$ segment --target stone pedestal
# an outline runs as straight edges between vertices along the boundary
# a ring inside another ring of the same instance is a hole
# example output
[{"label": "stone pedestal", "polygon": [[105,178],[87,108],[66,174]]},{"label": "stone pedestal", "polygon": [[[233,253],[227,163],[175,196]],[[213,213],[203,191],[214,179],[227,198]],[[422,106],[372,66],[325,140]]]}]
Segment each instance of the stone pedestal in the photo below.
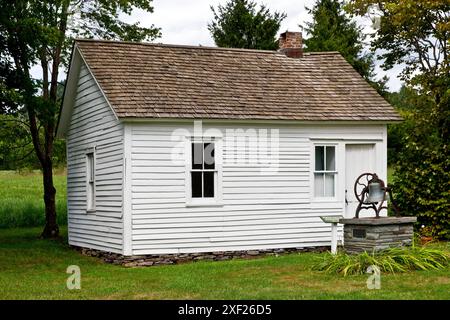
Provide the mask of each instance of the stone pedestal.
[{"label": "stone pedestal", "polygon": [[413,226],[417,219],[416,217],[382,217],[378,218],[362,218],[340,219],[339,223],[344,224],[344,248],[347,253],[359,253],[365,251],[369,252],[383,250],[391,247],[408,246],[412,244],[413,238]]}]

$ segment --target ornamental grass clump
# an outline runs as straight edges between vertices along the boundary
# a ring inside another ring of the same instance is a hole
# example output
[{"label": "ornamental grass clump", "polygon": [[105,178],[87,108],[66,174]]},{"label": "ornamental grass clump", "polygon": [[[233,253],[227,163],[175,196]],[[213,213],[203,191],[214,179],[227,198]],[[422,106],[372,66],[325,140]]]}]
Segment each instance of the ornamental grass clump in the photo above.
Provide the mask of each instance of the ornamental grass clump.
[{"label": "ornamental grass clump", "polygon": [[335,255],[329,253],[320,261],[314,265],[313,270],[323,271],[327,273],[333,273],[340,274],[345,276],[350,275],[365,274],[369,266],[377,266],[381,272],[388,273],[398,273],[417,270],[435,270],[444,269],[449,266],[450,260],[448,253],[438,249],[433,249],[425,247],[412,247],[410,248],[400,247],[398,248],[392,248],[377,252],[370,253],[366,252],[352,255],[341,252]]}]

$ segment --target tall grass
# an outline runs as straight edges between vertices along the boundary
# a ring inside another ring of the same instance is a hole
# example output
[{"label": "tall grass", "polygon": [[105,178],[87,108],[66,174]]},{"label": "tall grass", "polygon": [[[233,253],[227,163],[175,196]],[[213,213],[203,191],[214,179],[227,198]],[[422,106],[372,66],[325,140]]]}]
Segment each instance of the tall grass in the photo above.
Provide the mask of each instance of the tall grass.
[{"label": "tall grass", "polygon": [[[0,171],[0,228],[24,227],[43,226],[45,222],[45,216],[43,194],[42,176],[40,172],[36,171],[25,173],[20,173],[13,171]],[[66,180],[64,171],[61,170],[54,175],[54,183],[57,191],[56,196],[57,222],[61,225],[67,225],[66,192]]]},{"label": "tall grass", "polygon": [[368,267],[373,265],[378,266],[381,272],[390,273],[398,273],[417,270],[437,270],[444,269],[450,264],[450,258],[447,252],[437,249],[425,247],[407,247],[391,248],[383,251],[372,253],[365,252],[358,254],[350,255],[342,252],[336,255],[327,254],[320,262],[316,263],[313,269],[330,273],[334,273],[344,275],[362,274],[366,273]]}]

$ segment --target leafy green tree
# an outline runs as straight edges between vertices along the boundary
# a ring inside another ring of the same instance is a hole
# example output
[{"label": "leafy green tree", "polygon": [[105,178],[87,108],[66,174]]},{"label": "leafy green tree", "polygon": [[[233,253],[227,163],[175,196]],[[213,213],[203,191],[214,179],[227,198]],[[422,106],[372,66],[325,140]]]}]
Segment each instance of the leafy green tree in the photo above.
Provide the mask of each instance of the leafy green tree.
[{"label": "leafy green tree", "polygon": [[401,74],[402,78],[415,94],[414,101],[408,102],[412,107],[410,112],[406,114],[403,129],[402,148],[396,166],[394,178],[394,190],[400,206],[406,214],[417,215],[421,224],[430,225],[435,236],[443,238],[450,238],[450,79],[450,44],[450,2],[446,0],[350,0],[346,8],[355,15],[375,15],[380,22],[371,42],[372,49],[382,49],[383,68],[389,69],[396,65],[401,64],[405,66]]},{"label": "leafy green tree", "polygon": [[[43,174],[44,196],[46,224],[42,233],[42,237],[56,237],[59,233],[56,217],[55,198],[56,191],[53,182],[53,154],[55,150],[55,133],[62,89],[58,80],[61,70],[67,67],[71,44],[73,36],[80,36],[92,38],[115,39],[134,41],[153,40],[161,34],[156,27],[144,28],[137,23],[129,24],[119,20],[119,13],[130,14],[135,7],[152,13],[151,1],[145,0],[81,0],[0,0],[0,64],[3,68],[0,75],[0,89],[2,96],[12,98],[2,102],[9,114],[17,115],[17,120],[23,122],[19,115],[24,115],[35,153]],[[31,66],[41,66],[42,79],[38,80],[34,79],[31,73]],[[10,81],[6,75],[13,75],[14,81]]]},{"label": "leafy green tree", "polygon": [[[22,168],[25,167],[34,167],[38,161],[34,155],[34,151],[28,131],[28,125],[24,118],[21,122],[18,117],[11,115],[0,114],[0,170],[13,170],[17,169],[17,164],[20,164]],[[23,164],[28,161],[27,165]]]},{"label": "leafy green tree", "polygon": [[[40,169],[41,166],[35,152],[29,132],[29,127],[25,113],[21,113],[19,114],[0,114],[0,170],[31,170]],[[52,159],[54,167],[62,167],[66,165],[66,145],[64,140],[54,140]]]},{"label": "leafy green tree", "polygon": [[374,19],[379,17],[379,27],[373,37],[371,44],[373,49],[378,49],[383,53],[379,56],[384,62],[382,66],[387,70],[400,63],[405,66],[401,74],[403,80],[408,84],[418,88],[420,94],[429,95],[435,102],[435,108],[429,116],[434,118],[436,124],[439,128],[439,134],[448,145],[450,137],[450,106],[449,101],[450,89],[450,2],[446,0],[350,0],[346,8],[352,13],[363,16],[369,14],[375,15]]},{"label": "leafy green tree", "polygon": [[[420,105],[419,101],[420,97],[415,90],[403,85],[398,92],[390,92],[386,94],[386,98],[390,103],[400,114],[404,118],[409,118],[414,111],[414,109],[419,107]],[[409,126],[404,123],[397,124],[388,124],[388,166],[393,166],[398,160],[399,156],[403,151],[403,139],[408,134]]]},{"label": "leafy green tree", "polygon": [[219,5],[217,11],[211,6],[214,16],[213,21],[207,26],[217,46],[222,47],[273,50],[278,49],[278,42],[276,37],[282,21],[287,14],[276,12],[272,14],[265,5],[261,5],[258,11],[256,8],[256,3],[250,0],[231,0],[224,6]]},{"label": "leafy green tree", "polygon": [[304,40],[306,52],[338,51],[358,72],[364,78],[370,83],[381,93],[385,94],[387,78],[383,78],[380,82],[375,80],[373,54],[369,53],[364,53],[364,44],[365,36],[359,26],[349,18],[344,10],[342,1],[336,0],[318,0],[312,8],[306,8],[309,14],[313,16],[313,21],[305,24],[304,28],[309,36]]}]

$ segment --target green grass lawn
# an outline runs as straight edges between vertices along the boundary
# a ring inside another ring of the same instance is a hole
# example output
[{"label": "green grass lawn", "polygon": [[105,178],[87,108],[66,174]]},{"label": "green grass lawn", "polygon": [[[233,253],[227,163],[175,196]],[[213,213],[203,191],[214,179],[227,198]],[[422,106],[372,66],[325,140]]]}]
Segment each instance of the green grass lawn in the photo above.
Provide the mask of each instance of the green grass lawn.
[{"label": "green grass lawn", "polygon": [[[39,171],[20,174],[14,171],[0,171],[0,228],[17,227],[43,226],[45,220],[43,194],[42,176]],[[59,224],[63,225],[67,225],[66,208],[66,178],[63,170],[54,175],[54,184],[57,191],[56,196],[56,204]]]},{"label": "green grass lawn", "polygon": [[[84,256],[68,247],[65,238],[59,241],[37,239],[41,228],[0,229],[0,299],[450,299],[450,269],[439,271],[420,271],[403,274],[381,275],[381,290],[369,290],[366,286],[367,276],[349,276],[345,278],[337,275],[331,275],[309,270],[316,259],[320,258],[320,254],[314,253],[293,254],[276,257],[268,257],[249,260],[236,260],[220,262],[200,262],[177,265],[140,268],[128,268],[106,264],[95,258]],[[78,265],[81,270],[81,290],[67,290],[66,285],[66,268],[70,265]],[[441,246],[450,252],[450,244],[444,242]],[[62,227],[62,234],[67,230]]]}]

